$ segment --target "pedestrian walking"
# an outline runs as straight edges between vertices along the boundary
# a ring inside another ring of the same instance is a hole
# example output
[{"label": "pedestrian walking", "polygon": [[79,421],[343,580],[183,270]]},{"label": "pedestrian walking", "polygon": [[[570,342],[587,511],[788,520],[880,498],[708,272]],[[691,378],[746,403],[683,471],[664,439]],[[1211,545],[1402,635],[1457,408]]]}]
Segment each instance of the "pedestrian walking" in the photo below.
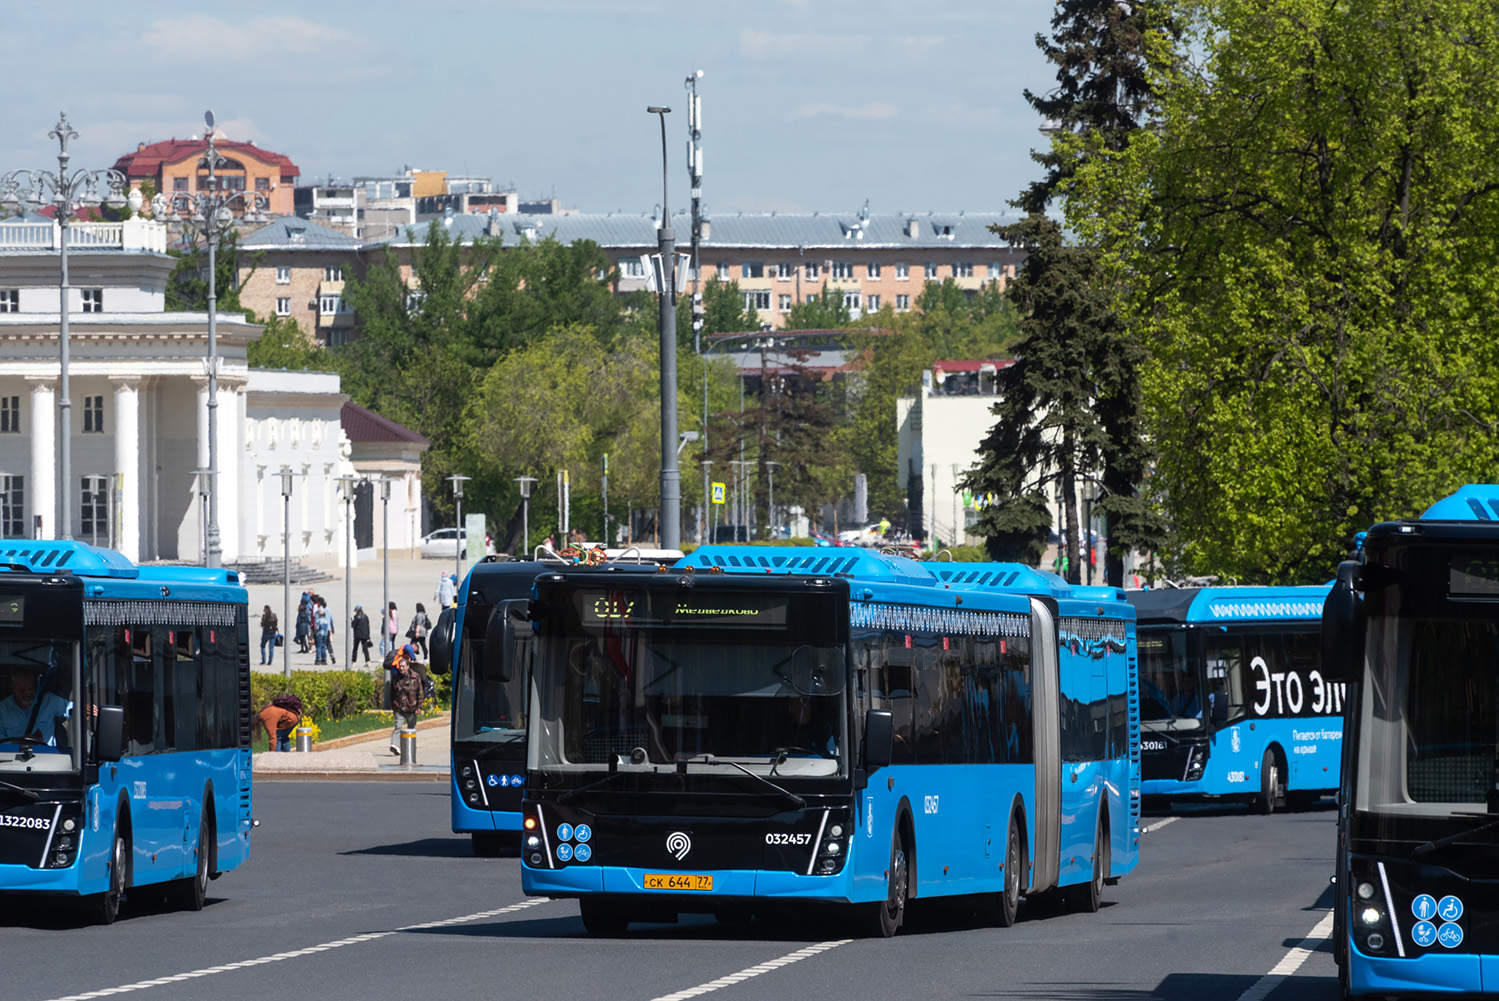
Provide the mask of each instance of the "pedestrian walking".
[{"label": "pedestrian walking", "polygon": [[411,644],[407,644],[395,653],[391,666],[390,703],[395,724],[390,737],[390,749],[393,754],[399,754],[399,740],[402,729],[415,729],[422,703],[425,697],[425,670],[416,661],[416,648]]},{"label": "pedestrian walking", "polygon": [[260,662],[262,666],[274,663],[278,618],[267,603],[264,607],[261,619],[261,639],[260,644],[262,661]]},{"label": "pedestrian walking", "polygon": [[312,629],[312,611],[307,592],[303,592],[297,614],[295,639],[299,646],[299,652],[305,655],[308,651],[308,645]]},{"label": "pedestrian walking", "polygon": [[453,607],[456,602],[456,584],[454,575],[445,572],[440,574],[438,586],[434,594],[434,598],[439,608],[446,608]]},{"label": "pedestrian walking", "polygon": [[417,603],[406,634],[411,643],[417,647],[419,656],[424,660],[428,659],[427,637],[431,627],[431,623],[426,613],[422,603]]},{"label": "pedestrian walking", "polygon": [[351,662],[357,662],[359,654],[362,650],[366,664],[370,663],[370,650],[371,644],[369,619],[363,610],[361,605],[356,605],[351,623],[351,634],[353,645],[351,656]]},{"label": "pedestrian walking", "polygon": [[397,650],[397,637],[399,636],[397,607],[395,603],[390,601],[384,617],[384,641],[387,645],[386,653]]},{"label": "pedestrian walking", "polygon": [[331,645],[331,640],[334,633],[332,618],[325,605],[318,605],[314,620],[314,633],[316,650],[315,665],[322,665],[336,662]]}]

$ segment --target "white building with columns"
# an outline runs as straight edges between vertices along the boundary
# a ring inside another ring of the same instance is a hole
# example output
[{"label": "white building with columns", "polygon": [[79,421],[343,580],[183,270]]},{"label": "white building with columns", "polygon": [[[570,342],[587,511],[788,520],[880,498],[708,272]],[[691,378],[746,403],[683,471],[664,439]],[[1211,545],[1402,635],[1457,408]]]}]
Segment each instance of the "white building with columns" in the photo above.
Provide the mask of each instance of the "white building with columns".
[{"label": "white building with columns", "polygon": [[[71,484],[58,484],[60,229],[52,219],[34,215],[0,222],[0,537],[55,538],[59,490],[66,496],[70,535],[112,547],[133,560],[202,561],[207,508],[208,428],[208,315],[201,312],[166,312],[164,289],[177,260],[166,253],[165,227],[148,219],[71,224],[69,312]],[[218,520],[224,561],[281,557],[284,508],[278,472],[287,465],[297,474],[291,507],[291,555],[343,557],[345,508],[338,496],[338,477],[357,474],[341,424],[342,395],[336,374],[251,371],[245,352],[262,328],[233,313],[217,316],[218,393]]]}]

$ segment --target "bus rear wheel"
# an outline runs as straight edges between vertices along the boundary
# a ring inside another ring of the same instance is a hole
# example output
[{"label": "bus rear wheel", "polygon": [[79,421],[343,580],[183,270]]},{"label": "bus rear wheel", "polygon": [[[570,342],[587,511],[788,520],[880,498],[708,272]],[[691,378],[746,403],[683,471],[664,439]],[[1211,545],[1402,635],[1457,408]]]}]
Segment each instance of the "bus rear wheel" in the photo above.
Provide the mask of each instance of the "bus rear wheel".
[{"label": "bus rear wheel", "polygon": [[591,897],[586,897],[579,900],[581,918],[585,928],[593,936],[618,936],[626,930],[629,921],[621,907],[613,902]]},{"label": "bus rear wheel", "polygon": [[214,842],[213,821],[211,815],[205,815],[200,822],[200,831],[197,844],[195,872],[192,876],[174,881],[168,888],[167,895],[169,903],[182,910],[197,911],[202,910],[205,904],[211,866],[211,852]]},{"label": "bus rear wheel", "polygon": [[125,874],[129,848],[123,834],[117,832],[114,839],[114,846],[109,865],[109,888],[104,892],[94,895],[93,908],[94,918],[101,924],[108,925],[113,924],[118,916],[125,887]]},{"label": "bus rear wheel", "polygon": [[992,915],[995,924],[1000,927],[1009,927],[1014,924],[1017,916],[1025,863],[1017,817],[1012,817],[1007,838],[1003,879],[1003,888],[995,897]]},{"label": "bus rear wheel", "polygon": [[1259,813],[1266,815],[1272,814],[1277,807],[1285,805],[1285,792],[1284,781],[1281,776],[1278,759],[1273,749],[1267,749],[1262,760],[1261,769],[1262,786],[1259,804]]},{"label": "bus rear wheel", "polygon": [[903,924],[909,883],[909,876],[906,845],[903,834],[897,829],[892,838],[892,847],[890,863],[887,875],[887,900],[869,905],[870,911],[866,931],[873,937],[891,938]]},{"label": "bus rear wheel", "polygon": [[1105,880],[1109,878],[1111,873],[1111,847],[1107,828],[1104,822],[1101,804],[1093,857],[1093,868],[1090,880],[1084,885],[1071,887],[1070,902],[1074,908],[1083,912],[1094,913],[1100,909]]}]

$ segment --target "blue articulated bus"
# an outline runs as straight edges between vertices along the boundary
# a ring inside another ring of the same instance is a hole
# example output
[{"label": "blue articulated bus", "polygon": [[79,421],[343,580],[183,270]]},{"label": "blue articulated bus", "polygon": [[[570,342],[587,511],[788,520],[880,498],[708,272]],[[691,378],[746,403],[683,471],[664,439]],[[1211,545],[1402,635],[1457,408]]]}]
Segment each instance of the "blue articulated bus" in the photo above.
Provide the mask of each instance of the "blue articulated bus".
[{"label": "blue articulated bus", "polygon": [[1302,806],[1337,789],[1340,772],[1344,684],[1326,679],[1319,667],[1320,614],[1331,586],[1167,588],[1126,592],[1138,618],[1142,728],[1142,788],[1148,805],[1176,799],[1235,798],[1254,803],[1265,814],[1285,805]]},{"label": "blue articulated bus", "polygon": [[[451,827],[455,834],[469,834],[474,854],[487,858],[518,851],[521,822],[520,806],[525,767],[525,737],[532,634],[526,619],[534,578],[544,571],[567,567],[585,573],[596,567],[576,566],[557,556],[539,560],[503,560],[488,556],[471,568],[459,593],[457,606],[441,612],[430,639],[430,668],[439,674],[453,672],[451,744]],[[643,561],[654,569],[656,560],[627,549],[613,556],[638,570]]]},{"label": "blue articulated bus", "polygon": [[234,571],[176,567],[138,567],[115,552],[69,541],[40,542],[0,540],[0,892],[83,897],[98,921],[113,923],[123,897],[166,897],[183,908],[202,908],[209,879],[240,865],[248,857],[251,825],[250,691],[247,592]]},{"label": "blue articulated bus", "polygon": [[1133,611],[1118,590],[1068,587],[1060,579],[1019,566],[926,564],[867,550],[706,546],[661,572],[547,573],[537,578],[530,612],[536,645],[523,817],[522,884],[527,894],[578,898],[585,926],[596,935],[618,933],[631,921],[674,920],[679,913],[709,913],[734,921],[788,904],[842,905],[873,935],[892,936],[904,921],[908,899],[968,895],[996,925],[1013,923],[1021,896],[1053,893],[1084,909],[1097,909],[1104,885],[1132,870],[1138,861],[1138,744]]},{"label": "blue articulated bus", "polygon": [[1334,945],[1344,996],[1499,993],[1499,485],[1470,485],[1432,506],[1420,519],[1377,524],[1367,532],[1359,559],[1342,564],[1323,618],[1324,672],[1348,680],[1347,736],[1339,804]]}]

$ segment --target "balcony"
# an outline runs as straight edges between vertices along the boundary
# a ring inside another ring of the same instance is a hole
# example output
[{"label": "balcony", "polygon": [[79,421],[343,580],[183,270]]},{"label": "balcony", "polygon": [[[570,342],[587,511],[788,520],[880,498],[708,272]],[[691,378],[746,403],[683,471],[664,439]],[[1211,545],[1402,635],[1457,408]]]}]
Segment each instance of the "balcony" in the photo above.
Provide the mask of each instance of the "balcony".
[{"label": "balcony", "polygon": [[[105,250],[165,254],[167,241],[165,225],[138,217],[119,222],[74,221],[69,227],[69,248],[71,252]],[[0,223],[0,253],[54,253],[60,249],[61,227],[53,220],[7,220]]]}]

